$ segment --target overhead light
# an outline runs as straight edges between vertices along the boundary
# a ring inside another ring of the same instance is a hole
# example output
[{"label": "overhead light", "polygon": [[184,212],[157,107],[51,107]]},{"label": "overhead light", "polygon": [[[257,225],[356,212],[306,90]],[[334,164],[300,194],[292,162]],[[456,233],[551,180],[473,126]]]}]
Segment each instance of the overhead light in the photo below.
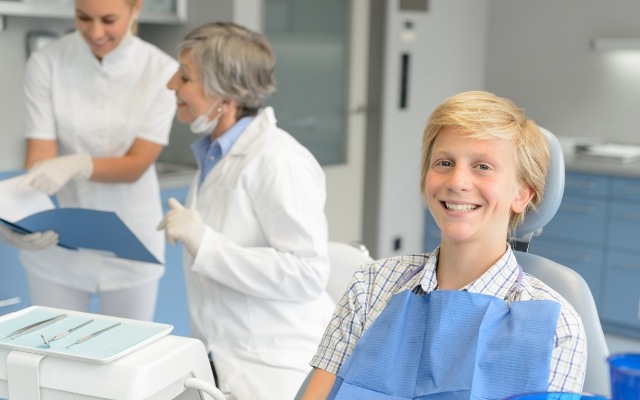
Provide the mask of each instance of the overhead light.
[{"label": "overhead light", "polygon": [[640,38],[593,38],[591,44],[591,48],[595,51],[624,50],[635,50],[640,51]]}]

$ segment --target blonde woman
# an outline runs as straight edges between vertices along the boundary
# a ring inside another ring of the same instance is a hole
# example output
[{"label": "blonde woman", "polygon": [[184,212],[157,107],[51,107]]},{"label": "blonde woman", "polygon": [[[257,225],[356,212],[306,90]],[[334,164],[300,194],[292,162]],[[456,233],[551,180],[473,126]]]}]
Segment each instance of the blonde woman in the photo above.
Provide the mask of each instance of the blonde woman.
[{"label": "blonde woman", "polygon": [[[159,49],[135,36],[133,31],[143,0],[75,0],[75,31],[33,54],[27,63],[25,84],[27,153],[25,166],[30,170],[19,184],[57,195],[60,206],[115,211],[159,260],[164,260],[164,237],[154,229],[162,214],[158,180],[154,163],[168,139],[176,108],[175,99],[164,84],[177,69],[177,62]],[[102,312],[109,315],[145,320],[153,319],[159,280],[165,270],[162,265],[124,260],[88,252],[69,251],[57,246],[57,235],[52,231],[21,236],[2,229],[4,240],[24,249],[19,256],[26,270],[32,304],[84,311],[88,309],[92,294],[98,293]]]}]

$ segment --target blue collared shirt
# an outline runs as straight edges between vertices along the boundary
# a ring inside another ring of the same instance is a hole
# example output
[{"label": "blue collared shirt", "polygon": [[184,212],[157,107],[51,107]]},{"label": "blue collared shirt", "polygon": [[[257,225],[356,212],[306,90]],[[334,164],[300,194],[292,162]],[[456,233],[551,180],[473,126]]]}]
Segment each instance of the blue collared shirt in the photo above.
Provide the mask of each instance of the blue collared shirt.
[{"label": "blue collared shirt", "polygon": [[242,133],[255,117],[244,117],[238,121],[226,132],[216,140],[212,142],[210,133],[192,143],[191,148],[200,171],[199,184],[202,184],[207,175],[222,158],[229,153],[230,150]]}]

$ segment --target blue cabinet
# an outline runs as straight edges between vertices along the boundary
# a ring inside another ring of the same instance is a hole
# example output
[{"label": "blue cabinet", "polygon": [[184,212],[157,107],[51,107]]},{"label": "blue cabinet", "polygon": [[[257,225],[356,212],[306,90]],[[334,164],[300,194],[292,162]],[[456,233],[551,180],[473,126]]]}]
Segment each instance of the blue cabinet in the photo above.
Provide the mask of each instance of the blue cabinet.
[{"label": "blue cabinet", "polygon": [[[156,311],[154,319],[157,322],[170,324],[174,326],[172,333],[173,335],[186,336],[190,336],[189,317],[187,299],[183,272],[182,251],[182,247],[181,242],[174,246],[167,242],[165,253],[165,273],[160,282]],[[161,191],[164,213],[169,212],[168,199],[174,197],[184,204],[188,191],[187,186],[182,188],[168,189]]]},{"label": "blue cabinet", "polygon": [[[24,270],[21,265],[19,259],[19,251],[17,248],[7,245],[0,239],[0,316],[12,312],[17,311],[30,305],[29,302],[28,289]],[[23,171],[10,171],[8,172],[0,172],[0,180],[7,179],[16,176]]]},{"label": "blue cabinet", "polygon": [[18,255],[19,250],[0,241],[0,315],[2,315],[22,309],[30,305],[25,272],[21,265]]},{"label": "blue cabinet", "polygon": [[601,284],[603,277],[605,261],[605,250],[603,246],[607,236],[606,226],[608,201],[609,177],[577,173],[566,173],[565,188],[562,202],[557,213],[551,221],[544,227],[541,235],[532,239],[529,252],[540,255],[572,268],[584,278],[591,290],[599,310],[601,313]]},{"label": "blue cabinet", "polygon": [[589,285],[593,293],[604,328],[609,331],[632,336],[640,337],[640,224],[640,180],[610,176],[568,172],[566,176],[566,186],[562,204],[553,220],[545,227],[541,236],[533,239],[530,252],[541,255],[568,266],[580,273]]}]

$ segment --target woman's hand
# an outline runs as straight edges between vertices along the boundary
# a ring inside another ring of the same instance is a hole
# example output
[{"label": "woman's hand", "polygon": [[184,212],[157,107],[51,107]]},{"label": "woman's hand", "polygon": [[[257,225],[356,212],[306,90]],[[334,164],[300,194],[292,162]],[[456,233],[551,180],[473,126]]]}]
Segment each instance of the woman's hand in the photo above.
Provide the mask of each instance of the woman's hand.
[{"label": "woman's hand", "polygon": [[6,226],[0,225],[0,238],[8,244],[24,250],[42,250],[54,246],[58,244],[58,235],[55,231],[51,230],[43,232],[39,232],[28,234],[24,234],[16,232]]},{"label": "woman's hand", "polygon": [[171,209],[164,217],[158,225],[157,230],[165,230],[166,240],[174,246],[178,240],[182,241],[185,248],[194,258],[199,248],[204,233],[205,225],[203,220],[198,211],[185,208],[179,201],[174,198],[170,198],[168,202]]},{"label": "woman's hand", "polygon": [[29,187],[46,193],[51,196],[56,193],[72,179],[85,180],[90,179],[93,172],[93,162],[91,157],[86,154],[74,154],[38,161],[18,183],[18,187]]}]

